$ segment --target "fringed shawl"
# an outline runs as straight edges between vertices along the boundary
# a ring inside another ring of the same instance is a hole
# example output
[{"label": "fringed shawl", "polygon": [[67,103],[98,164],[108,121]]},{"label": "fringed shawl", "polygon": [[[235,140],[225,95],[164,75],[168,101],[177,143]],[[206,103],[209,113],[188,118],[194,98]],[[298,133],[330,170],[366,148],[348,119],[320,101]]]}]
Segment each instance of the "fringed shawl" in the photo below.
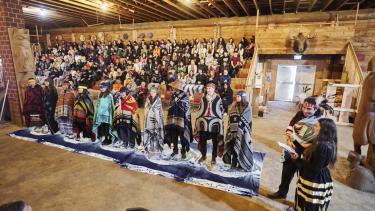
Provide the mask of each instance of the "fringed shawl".
[{"label": "fringed shawl", "polygon": [[[241,167],[247,171],[252,171],[253,161],[252,136],[252,115],[251,108],[248,103],[241,114],[238,109],[238,108],[235,104],[230,107],[229,112],[229,122],[227,135],[225,143],[231,142],[230,141],[235,138],[233,149],[226,148],[224,154],[224,158],[234,151],[237,155],[238,161]],[[227,143],[226,146],[230,146]]]},{"label": "fringed shawl", "polygon": [[143,137],[144,139],[144,145],[147,152],[150,149],[152,144],[155,146],[155,142],[157,142],[160,152],[163,147],[164,141],[164,129],[163,112],[161,99],[158,96],[152,103],[148,97],[145,106],[145,124]]},{"label": "fringed shawl", "polygon": [[[170,133],[172,129],[173,130],[178,129],[183,130],[183,137],[181,141],[185,146],[188,146],[188,151],[189,149],[190,144],[193,140],[192,129],[191,116],[190,103],[189,99],[186,94],[182,91],[177,92],[179,93],[174,93],[171,98],[170,104],[170,108],[168,109],[168,113],[166,127],[167,133]],[[170,144],[171,140],[167,140],[168,144]]]},{"label": "fringed shawl", "polygon": [[124,122],[127,127],[131,127],[131,128],[134,133],[138,133],[139,131],[139,120],[135,112],[136,112],[137,108],[137,103],[133,97],[129,95],[124,99],[121,98],[121,97],[117,99],[117,102],[115,106],[113,122],[113,126],[116,128],[119,126],[120,122]]},{"label": "fringed shawl", "polygon": [[112,133],[113,117],[114,107],[114,103],[113,98],[111,94],[106,95],[108,96],[98,98],[96,104],[96,108],[93,121],[94,119],[93,131],[96,135],[97,138],[98,136],[98,127],[99,127],[101,123],[106,123],[110,125],[109,132],[110,136],[111,135],[112,142],[113,144],[116,138],[114,134]]}]

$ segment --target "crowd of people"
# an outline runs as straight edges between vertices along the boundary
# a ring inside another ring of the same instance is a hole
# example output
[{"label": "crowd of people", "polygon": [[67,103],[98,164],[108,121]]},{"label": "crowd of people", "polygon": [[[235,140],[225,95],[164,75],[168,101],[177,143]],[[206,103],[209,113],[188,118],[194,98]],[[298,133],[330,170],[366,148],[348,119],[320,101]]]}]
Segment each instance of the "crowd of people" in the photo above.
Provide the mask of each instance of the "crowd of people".
[{"label": "crowd of people", "polygon": [[[95,41],[76,43],[63,42],[48,49],[36,57],[36,78],[46,78],[43,89],[32,77],[26,90],[23,113],[28,126],[36,126],[36,132],[49,131],[53,133],[59,132],[66,137],[80,141],[92,141],[100,144],[133,148],[140,145],[148,155],[160,154],[165,143],[172,149],[171,159],[181,153],[180,159],[185,160],[190,150],[190,145],[194,140],[198,141],[198,147],[201,153],[200,163],[206,161],[207,147],[207,140],[212,140],[213,147],[211,164],[215,166],[217,156],[222,157],[223,161],[235,168],[251,171],[253,166],[252,131],[252,114],[247,93],[240,91],[236,93],[234,101],[231,86],[231,78],[236,76],[241,66],[252,54],[254,38],[248,41],[245,37],[236,45],[231,38],[227,43],[221,38],[216,42],[210,39],[174,42],[170,41],[131,42],[127,43],[114,41],[107,44]],[[299,210],[320,210],[327,209],[331,198],[333,185],[328,166],[335,164],[337,149],[337,135],[335,123],[329,119],[321,118],[319,104],[315,98],[306,98],[303,104],[302,110],[295,115],[286,131],[286,140],[292,151],[285,151],[283,158],[282,180],[278,191],[268,196],[272,198],[285,198],[288,192],[290,183],[295,173],[299,171],[295,208]],[[195,124],[191,121],[191,107],[188,94],[183,89],[188,84],[192,84],[205,86],[205,92],[201,99]],[[167,85],[172,93],[168,107],[163,109],[159,92],[161,83]],[[143,129],[141,132],[136,113],[139,107],[145,107]],[[95,104],[88,89],[95,88],[101,90]],[[227,134],[224,134],[224,112],[229,115]],[[64,91],[59,94],[53,84],[61,84]],[[162,115],[167,110],[166,122]]]}]

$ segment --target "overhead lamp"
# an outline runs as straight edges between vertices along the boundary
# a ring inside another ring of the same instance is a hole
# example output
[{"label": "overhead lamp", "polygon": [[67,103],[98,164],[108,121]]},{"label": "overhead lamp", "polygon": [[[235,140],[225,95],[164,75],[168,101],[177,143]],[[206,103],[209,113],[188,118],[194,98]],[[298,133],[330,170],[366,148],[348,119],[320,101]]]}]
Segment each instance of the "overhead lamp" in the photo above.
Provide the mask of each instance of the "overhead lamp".
[{"label": "overhead lamp", "polygon": [[41,9],[40,7],[39,12],[40,16],[45,17],[47,15],[47,11],[45,9]]},{"label": "overhead lamp", "polygon": [[106,10],[108,8],[108,4],[107,3],[102,1],[101,3],[100,1],[100,7],[102,10]]}]

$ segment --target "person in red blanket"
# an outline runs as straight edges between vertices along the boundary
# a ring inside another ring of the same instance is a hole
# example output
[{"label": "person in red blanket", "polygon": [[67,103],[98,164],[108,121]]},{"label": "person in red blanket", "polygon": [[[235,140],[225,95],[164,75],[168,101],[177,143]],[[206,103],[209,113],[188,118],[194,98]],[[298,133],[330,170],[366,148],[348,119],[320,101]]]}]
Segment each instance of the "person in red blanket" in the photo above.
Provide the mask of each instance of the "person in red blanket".
[{"label": "person in red blanket", "polygon": [[25,95],[23,107],[23,114],[25,117],[26,125],[27,127],[31,127],[35,126],[34,132],[42,132],[42,127],[44,126],[45,122],[45,113],[43,105],[43,91],[42,87],[38,84],[36,84],[36,80],[33,78],[29,78],[28,81],[28,85],[25,92]]},{"label": "person in red blanket", "polygon": [[114,121],[113,120],[114,127],[117,132],[117,137],[122,141],[124,148],[129,148],[127,147],[134,148],[135,146],[137,137],[139,137],[139,127],[138,120],[136,112],[138,108],[138,104],[134,97],[131,94],[130,90],[126,87],[122,87],[120,90],[120,96],[115,104]]}]

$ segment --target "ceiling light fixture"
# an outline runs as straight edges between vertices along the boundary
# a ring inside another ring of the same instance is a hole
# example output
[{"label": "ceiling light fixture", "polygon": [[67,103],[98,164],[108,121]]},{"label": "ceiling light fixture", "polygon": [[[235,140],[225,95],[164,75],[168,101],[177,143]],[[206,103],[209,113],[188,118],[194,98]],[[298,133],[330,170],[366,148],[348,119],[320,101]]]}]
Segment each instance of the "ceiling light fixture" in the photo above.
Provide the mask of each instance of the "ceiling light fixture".
[{"label": "ceiling light fixture", "polygon": [[101,1],[100,4],[100,8],[103,10],[107,10],[108,6],[109,5],[105,2]]},{"label": "ceiling light fixture", "polygon": [[47,11],[45,9],[41,9],[40,7],[39,12],[40,16],[45,17],[47,15]]}]

